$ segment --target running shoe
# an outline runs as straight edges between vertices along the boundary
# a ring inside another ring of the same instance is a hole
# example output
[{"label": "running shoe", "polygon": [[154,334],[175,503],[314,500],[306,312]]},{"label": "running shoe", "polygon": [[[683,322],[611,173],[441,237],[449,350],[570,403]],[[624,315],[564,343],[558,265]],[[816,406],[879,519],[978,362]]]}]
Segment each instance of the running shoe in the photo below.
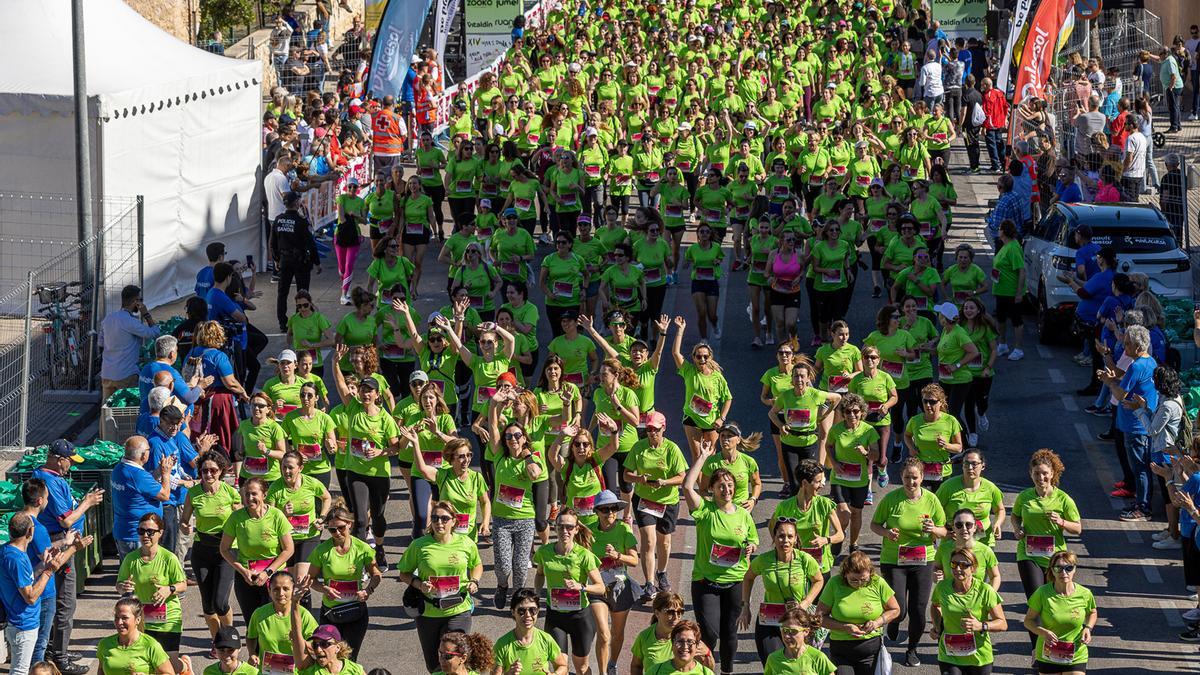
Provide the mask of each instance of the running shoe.
[{"label": "running shoe", "polygon": [[872,298],[876,299],[881,298],[882,294],[882,288],[878,286],[874,286],[872,294]]},{"label": "running shoe", "polygon": [[1179,634],[1179,639],[1188,642],[1200,642],[1200,627],[1196,627]]},{"label": "running shoe", "polygon": [[677,279],[675,273],[671,273],[667,275],[667,284],[672,286],[677,284]]},{"label": "running shoe", "polygon": [[1185,622],[1192,623],[1200,622],[1200,608],[1193,608],[1183,613],[1182,616]]},{"label": "running shoe", "polygon": [[722,331],[721,324],[718,322],[713,328],[713,337],[718,340],[722,339]]},{"label": "running shoe", "polygon": [[968,447],[974,448],[978,446],[978,433],[968,433]]},{"label": "running shoe", "polygon": [[[1156,542],[1165,540],[1172,537],[1169,529],[1164,529],[1157,532],[1152,535],[1152,540]],[[1122,484],[1123,487],[1123,481]]]},{"label": "running shoe", "polygon": [[656,593],[656,590],[654,584],[646,584],[643,588],[642,594],[638,600],[639,604],[646,604],[652,601]]},{"label": "running shoe", "polygon": [[1010,349],[1006,343],[1000,343],[997,347],[996,353],[998,357],[1002,357],[1010,353]]},{"label": "running shoe", "polygon": [[1131,498],[1134,496],[1133,492],[1123,487],[1114,489],[1110,492],[1110,496],[1117,498],[1122,498],[1126,499]]},{"label": "running shoe", "polygon": [[1146,522],[1150,520],[1150,516],[1138,508],[1135,507],[1122,512],[1119,516],[1119,519],[1125,522]]},{"label": "running shoe", "polygon": [[655,575],[655,585],[659,590],[669,592],[673,590],[667,574],[665,571],[657,571]]},{"label": "running shoe", "polygon": [[874,505],[874,496],[872,490],[868,489],[868,492],[864,501],[864,505]]},{"label": "running shoe", "polygon": [[981,414],[978,418],[978,427],[979,431],[983,432],[987,432],[990,427],[990,422],[986,414]]},{"label": "running shoe", "polygon": [[751,343],[751,349],[756,351],[761,349],[763,345],[762,337],[755,336]]},{"label": "running shoe", "polygon": [[1008,357],[1008,361],[1018,361],[1024,358],[1025,354],[1022,349],[1017,348],[1012,350]]},{"label": "running shoe", "polygon": [[1086,413],[1097,416],[1108,416],[1109,412],[1107,408],[1103,406],[1089,405],[1084,410]]},{"label": "running shoe", "polygon": [[765,338],[765,344],[769,346],[775,345],[776,341],[773,333],[768,332]]},{"label": "running shoe", "polygon": [[877,467],[876,472],[877,485],[882,489],[887,487],[890,482],[889,474],[887,472],[886,467]]},{"label": "running shoe", "polygon": [[1152,547],[1157,550],[1180,550],[1182,546],[1180,539],[1169,537],[1166,539],[1157,541],[1152,544]]},{"label": "running shoe", "polygon": [[496,609],[502,610],[506,607],[508,600],[508,589],[505,587],[497,587],[493,599],[493,604]]},{"label": "running shoe", "polygon": [[1116,432],[1112,431],[1105,431],[1097,434],[1097,439],[1104,441],[1114,441],[1116,437]]},{"label": "running shoe", "polygon": [[921,662],[915,649],[909,649],[906,651],[904,664],[909,667],[920,667]]}]

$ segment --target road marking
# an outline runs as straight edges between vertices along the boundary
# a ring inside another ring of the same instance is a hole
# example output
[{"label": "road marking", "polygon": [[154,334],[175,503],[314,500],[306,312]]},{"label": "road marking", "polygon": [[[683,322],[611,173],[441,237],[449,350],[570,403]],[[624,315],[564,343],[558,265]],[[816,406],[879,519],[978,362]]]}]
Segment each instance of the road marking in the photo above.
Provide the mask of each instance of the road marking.
[{"label": "road marking", "polygon": [[[722,339],[718,340],[711,340],[710,342],[715,343],[714,350],[714,356],[720,358],[721,347],[723,346],[723,340],[726,318],[726,306],[729,292],[723,292],[719,295],[717,311],[718,325],[722,332]],[[734,254],[731,246],[728,255],[724,256],[722,264],[722,278],[728,280],[731,274],[731,260]]]},{"label": "road marking", "polygon": [[1069,412],[1078,412],[1079,409],[1074,397],[1067,394],[1061,394],[1060,399],[1064,408]]},{"label": "road marking", "polygon": [[1050,381],[1055,384],[1065,384],[1066,381],[1061,371],[1056,368],[1051,368],[1047,370]]},{"label": "road marking", "polygon": [[1173,627],[1178,628],[1184,628],[1185,624],[1178,609],[1174,607],[1166,600],[1158,600],[1157,602],[1161,609],[1168,624]]},{"label": "road marking", "polygon": [[1037,344],[1037,349],[1039,356],[1044,359],[1052,359],[1053,355],[1051,351],[1047,346],[1041,344]]},{"label": "road marking", "polygon": [[1074,427],[1078,436],[1084,446],[1086,446],[1092,442],[1092,435],[1087,425],[1081,422],[1075,422]]},{"label": "road marking", "polygon": [[1133,529],[1122,523],[1122,528],[1129,543],[1134,544],[1143,544],[1143,539],[1137,530]]},{"label": "road marking", "polygon": [[[1163,584],[1163,579],[1156,566],[1155,567],[1156,562],[1147,560],[1141,564],[1142,571],[1148,582],[1152,584]],[[1137,543],[1141,544],[1141,538],[1139,535]]]}]

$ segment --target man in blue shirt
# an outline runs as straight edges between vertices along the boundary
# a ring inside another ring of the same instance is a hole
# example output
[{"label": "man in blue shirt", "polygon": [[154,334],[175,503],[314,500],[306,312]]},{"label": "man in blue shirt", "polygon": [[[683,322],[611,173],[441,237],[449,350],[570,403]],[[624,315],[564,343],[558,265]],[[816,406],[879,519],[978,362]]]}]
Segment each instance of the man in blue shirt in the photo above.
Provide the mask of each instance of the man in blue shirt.
[{"label": "man in blue shirt", "polygon": [[250,325],[243,308],[255,309],[241,293],[242,288],[240,276],[235,278],[236,270],[228,263],[220,263],[214,267],[213,287],[206,298],[209,308],[207,318],[228,323],[240,324],[241,329],[236,338],[236,342],[244,352],[242,371],[238,373],[240,381],[251,391],[255,386],[261,367],[258,357],[268,344],[266,336],[256,328]]},{"label": "man in blue shirt", "polygon": [[[172,458],[170,469],[171,496],[162,505],[163,512],[164,530],[160,544],[169,551],[176,552],[179,529],[179,510],[185,502],[187,489],[194,484],[194,465],[198,455],[189,438],[183,432],[183,413],[175,405],[168,405],[158,411],[159,423],[148,438],[151,449],[150,457],[144,468],[153,475],[165,466],[164,460],[168,457]],[[192,474],[187,471],[190,467]]]},{"label": "man in blue shirt", "polygon": [[[44,481],[32,477],[22,485],[22,495],[25,506],[21,512],[32,519],[34,529],[32,541],[26,550],[34,571],[40,571],[48,554],[54,558],[53,564],[56,568],[70,563],[76,551],[85,549],[93,543],[93,535],[82,537],[70,536],[62,548],[54,548],[47,530],[37,519],[48,503],[48,491]],[[41,603],[39,630],[32,659],[35,663],[44,660],[52,628],[55,611],[56,586],[52,575],[40,597]],[[61,672],[68,675],[83,675],[89,669],[85,666],[60,658],[59,662],[66,668],[59,667]]]},{"label": "man in blue shirt", "polygon": [[[76,501],[66,478],[72,465],[84,461],[69,441],[58,439],[50,445],[45,465],[33,472],[32,477],[43,480],[48,490],[48,500],[46,508],[39,514],[38,519],[46,528],[53,542],[61,546],[68,535],[68,530],[74,530],[80,535],[84,534],[85,517],[88,510],[103,502],[104,490],[92,490],[80,501]],[[76,606],[76,570],[69,564],[62,567],[56,574],[55,583],[57,588],[55,616],[49,651],[53,652],[63,664],[68,661],[60,656],[67,654]]]},{"label": "man in blue shirt", "polygon": [[1014,177],[1007,173],[999,176],[997,183],[1000,195],[996,205],[986,218],[986,231],[987,235],[994,245],[994,250],[998,252],[1002,245],[999,239],[999,230],[1001,223],[1005,220],[1012,220],[1017,227],[1018,237],[1022,233],[1025,221],[1022,201],[1027,208],[1029,202],[1028,197],[1023,198],[1014,191]]},{"label": "man in blue shirt", "polygon": [[163,514],[162,504],[171,498],[171,477],[174,461],[173,456],[164,459],[161,465],[163,469],[157,476],[151,474],[143,467],[150,459],[151,447],[147,439],[141,436],[132,436],[124,443],[124,459],[114,467],[111,480],[113,493],[113,535],[120,559],[140,546],[136,529],[140,518],[148,513]]},{"label": "man in blue shirt", "polygon": [[1092,242],[1092,230],[1088,224],[1080,224],[1074,232],[1074,238],[1077,248],[1075,256],[1075,269],[1077,277],[1084,282],[1100,272],[1097,256],[1101,249],[1099,245]]},{"label": "man in blue shirt", "polygon": [[101,344],[103,348],[101,367],[102,403],[106,401],[116,390],[137,386],[140,354],[144,340],[157,337],[160,331],[142,301],[142,290],[134,284],[122,288],[120,309],[110,314],[103,320],[100,334]]},{"label": "man in blue shirt", "polygon": [[226,249],[224,244],[220,242],[213,242],[206,246],[206,256],[209,264],[200,270],[197,274],[194,289],[195,294],[202,298],[206,298],[208,291],[212,288],[213,282],[213,270],[216,264],[225,261]]},{"label": "man in blue shirt", "polygon": [[169,373],[171,381],[171,393],[188,407],[185,413],[190,414],[193,409],[193,405],[212,381],[211,375],[204,379],[198,378],[198,372],[194,374],[191,382],[186,381],[183,376],[174,366],[178,358],[178,339],[171,335],[159,336],[155,341],[155,351],[156,359],[142,368],[139,378],[140,405],[138,423],[138,433],[150,433],[153,427],[149,422],[150,408],[147,399],[150,390],[157,386],[155,379],[159,372]]},{"label": "man in blue shirt", "polygon": [[56,571],[53,565],[46,565],[35,577],[27,550],[33,539],[34,526],[31,517],[19,512],[11,518],[8,526],[10,541],[0,551],[0,596],[8,621],[5,632],[10,651],[9,675],[26,675],[29,670],[39,631],[41,596]]},{"label": "man in blue shirt", "polygon": [[[1121,513],[1120,518],[1124,521],[1144,522],[1150,519],[1150,507],[1154,481],[1150,469],[1150,438],[1147,430],[1132,410],[1123,405],[1118,405],[1116,409],[1116,427],[1119,433],[1117,450],[1126,452],[1135,481],[1133,507]],[[1160,402],[1153,378],[1157,364],[1149,354],[1150,338],[1148,330],[1143,326],[1134,325],[1127,327],[1123,344],[1126,354],[1133,359],[1122,377],[1113,369],[1106,369],[1100,376],[1118,401],[1123,401],[1132,393],[1144,399],[1147,413],[1152,415]]]}]

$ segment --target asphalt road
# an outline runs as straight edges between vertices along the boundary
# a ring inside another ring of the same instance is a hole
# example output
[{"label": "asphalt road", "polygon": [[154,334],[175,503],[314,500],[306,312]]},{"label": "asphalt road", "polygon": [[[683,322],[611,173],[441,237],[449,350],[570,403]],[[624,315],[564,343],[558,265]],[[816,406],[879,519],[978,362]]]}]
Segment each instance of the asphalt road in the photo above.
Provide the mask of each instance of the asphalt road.
[{"label": "asphalt road", "polygon": [[[1086,380],[1086,371],[1070,361],[1071,347],[1039,347],[1032,323],[1027,322],[1026,358],[1019,362],[1000,361],[991,399],[991,429],[979,439],[989,458],[986,476],[1002,488],[1008,506],[1029,482],[1025,466],[1032,450],[1048,446],[1061,454],[1068,468],[1062,485],[1076,500],[1084,517],[1083,536],[1069,544],[1082,558],[1077,579],[1096,593],[1100,618],[1091,650],[1090,672],[1181,672],[1194,669],[1197,648],[1176,639],[1183,626],[1179,612],[1189,606],[1177,552],[1152,550],[1149,536],[1164,523],[1121,523],[1115,516],[1123,505],[1107,496],[1115,462],[1111,445],[1094,439],[1108,422],[1081,412],[1089,401],[1073,394]],[[758,400],[758,376],[774,364],[772,350],[751,351],[744,273],[734,273],[721,300],[723,339],[713,342],[734,396],[731,418],[741,423],[743,431],[768,430],[765,412]],[[368,669],[381,666],[399,674],[422,672],[415,624],[399,609],[403,587],[392,570],[372,601],[372,626],[359,661]],[[1008,532],[997,548],[1004,582],[1001,590],[1011,630],[995,636],[997,673],[1029,672],[1029,640],[1020,627],[1025,608],[1015,565],[1015,542]],[[73,648],[89,653],[100,638],[113,632],[111,625],[116,565],[113,559],[91,580],[78,605]],[[961,240],[982,245],[982,219],[987,199],[993,197],[993,177],[954,175],[961,197],[949,251]],[[184,599],[185,632],[183,651],[192,656],[198,671],[208,664],[208,636],[199,615],[199,596],[193,589]],[[682,384],[666,356],[658,381],[657,403],[670,419],[668,435],[683,446],[685,438],[673,412],[682,409]],[[473,629],[495,639],[511,628],[510,617],[490,608],[492,549],[481,550],[486,568],[482,605],[475,610]],[[764,527],[780,485],[775,453],[768,443],[756,453],[768,497],[755,511],[764,547],[770,539]],[[691,520],[683,517],[669,570],[676,589],[689,598],[687,578],[695,543]],[[393,562],[407,543],[408,497],[396,481],[387,515],[393,526],[387,544]],[[879,301],[870,299],[870,284],[860,282],[848,318],[856,344],[870,331]],[[431,246],[418,307],[424,314],[445,303],[438,280],[445,277]],[[345,311],[337,303],[336,281],[328,269],[312,282],[318,305],[331,317]],[[260,274],[257,288],[266,292],[252,318],[259,327],[273,327],[274,286]],[[630,615],[619,672],[628,672],[628,650],[636,633],[649,624],[650,614],[639,607]],[[743,633],[736,672],[761,672],[755,653],[752,633]],[[692,318],[691,301],[684,286],[675,286],[667,293],[666,310]],[[937,673],[936,648],[926,636],[919,653],[924,664],[913,670],[897,664],[896,672]],[[861,539],[869,552],[877,555],[879,539],[867,531]],[[801,335],[805,345],[811,336],[804,308]],[[691,326],[683,349],[698,338]],[[272,336],[272,349],[282,348],[282,339]],[[986,267],[991,256],[984,254],[978,261]],[[367,260],[359,259],[362,280]],[[892,653],[902,659],[902,647]]]}]

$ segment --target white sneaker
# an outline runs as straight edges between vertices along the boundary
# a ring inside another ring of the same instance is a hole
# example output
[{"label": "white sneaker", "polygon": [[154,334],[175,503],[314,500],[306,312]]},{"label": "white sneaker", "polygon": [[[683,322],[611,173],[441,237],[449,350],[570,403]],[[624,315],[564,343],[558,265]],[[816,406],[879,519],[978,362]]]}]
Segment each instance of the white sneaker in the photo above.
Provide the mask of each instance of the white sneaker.
[{"label": "white sneaker", "polygon": [[765,338],[765,345],[775,345],[775,339],[773,333],[768,332]]},{"label": "white sneaker", "polygon": [[348,306],[352,303],[351,299],[349,295],[343,294],[340,299],[340,304],[344,306]]},{"label": "white sneaker", "polygon": [[713,331],[713,337],[719,341],[722,337],[722,332],[720,322],[714,326]]},{"label": "white sneaker", "polygon": [[1192,623],[1196,622],[1200,622],[1200,608],[1193,608],[1183,613],[1182,618],[1187,622]]},{"label": "white sneaker", "polygon": [[1152,540],[1156,542],[1164,540],[1171,537],[1169,529],[1164,529],[1156,532],[1152,535]]},{"label": "white sneaker", "polygon": [[978,418],[978,427],[979,431],[983,432],[987,432],[990,427],[990,422],[986,414],[981,414]]},{"label": "white sneaker", "polygon": [[750,304],[749,303],[746,307],[746,312],[748,319],[752,321],[752,308]]},{"label": "white sneaker", "polygon": [[1180,550],[1182,547],[1181,540],[1169,537],[1166,539],[1157,541],[1152,544],[1152,548],[1159,550]]},{"label": "white sneaker", "polygon": [[1012,361],[1017,361],[1022,360],[1025,354],[1024,354],[1023,350],[1019,349],[1013,349],[1009,355],[1007,360]]},{"label": "white sneaker", "polygon": [[1002,357],[1009,353],[1010,349],[1006,343],[1000,343],[997,347],[997,356]]},{"label": "white sneaker", "polygon": [[978,443],[978,433],[968,433],[968,447],[972,448],[977,447]]}]

